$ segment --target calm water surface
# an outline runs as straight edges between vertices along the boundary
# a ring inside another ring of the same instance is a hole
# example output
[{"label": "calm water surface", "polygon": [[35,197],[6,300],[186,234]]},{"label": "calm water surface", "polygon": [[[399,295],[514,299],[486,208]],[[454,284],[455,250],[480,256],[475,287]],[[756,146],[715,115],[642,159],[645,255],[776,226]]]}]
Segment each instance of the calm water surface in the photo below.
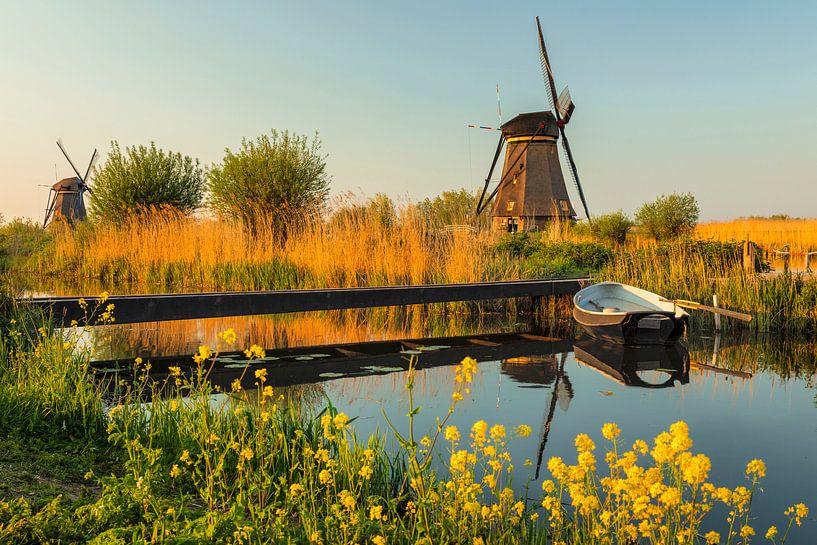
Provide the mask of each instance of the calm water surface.
[{"label": "calm water surface", "polygon": [[[561,456],[567,463],[575,463],[574,435],[584,431],[592,436],[599,448],[606,444],[599,431],[605,422],[618,422],[627,446],[640,437],[648,441],[676,421],[683,420],[689,424],[695,451],[709,455],[713,465],[710,480],[725,487],[746,484],[743,473],[747,462],[758,457],[768,463],[763,493],[756,498],[754,512],[759,518],[758,524],[781,523],[784,508],[802,500],[817,511],[817,414],[814,365],[809,372],[788,374],[762,368],[769,354],[744,345],[720,349],[717,365],[754,371],[750,379],[692,368],[686,384],[675,381],[673,387],[651,388],[624,385],[596,368],[582,363],[573,351],[514,361],[482,361],[470,396],[460,403],[451,421],[465,433],[477,419],[512,426],[524,423],[533,427],[533,435],[513,441],[510,448],[517,471],[515,487],[521,490],[527,477],[535,474],[538,452],[543,451],[542,477],[547,477],[546,460],[552,456]],[[355,425],[361,436],[376,430],[388,431],[382,413],[407,432],[408,401],[405,392],[405,373],[396,373],[388,376],[345,378],[325,383],[325,392],[338,409],[359,417]],[[444,417],[453,388],[453,366],[418,370],[414,403],[423,407],[417,418],[419,434],[433,434],[436,416]],[[813,516],[794,543],[814,543],[817,539],[802,540],[807,536],[817,536],[817,521]],[[664,371],[643,371],[639,375],[646,383],[663,384],[669,376]],[[692,358],[712,362],[712,354],[705,350],[692,352]],[[550,418],[550,432],[544,445],[544,431]],[[527,458],[535,463],[528,469],[521,464]]]}]

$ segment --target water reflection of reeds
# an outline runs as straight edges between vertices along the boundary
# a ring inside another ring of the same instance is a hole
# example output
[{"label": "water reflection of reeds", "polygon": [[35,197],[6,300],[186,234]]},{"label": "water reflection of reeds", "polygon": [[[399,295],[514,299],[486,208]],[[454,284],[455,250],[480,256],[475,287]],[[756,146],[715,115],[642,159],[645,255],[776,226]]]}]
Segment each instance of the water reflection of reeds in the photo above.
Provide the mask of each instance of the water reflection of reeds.
[{"label": "water reflection of reeds", "polygon": [[569,303],[561,301],[545,301],[539,313],[531,313],[529,306],[513,304],[513,312],[488,312],[490,304],[475,305],[458,304],[377,308],[277,315],[216,318],[96,327],[91,332],[95,358],[99,360],[109,359],[193,354],[201,344],[216,347],[219,342],[218,333],[232,327],[238,336],[234,349],[243,349],[255,343],[267,349],[416,338],[428,338],[506,332],[529,331],[546,322],[549,330],[559,329],[563,333],[571,333],[573,326],[569,318]]}]

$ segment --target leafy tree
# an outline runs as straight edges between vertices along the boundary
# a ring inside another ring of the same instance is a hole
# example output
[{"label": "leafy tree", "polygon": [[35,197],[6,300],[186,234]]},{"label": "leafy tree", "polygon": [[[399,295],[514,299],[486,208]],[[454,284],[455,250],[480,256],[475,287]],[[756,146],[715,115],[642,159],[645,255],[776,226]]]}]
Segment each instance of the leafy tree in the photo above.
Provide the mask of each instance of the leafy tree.
[{"label": "leafy tree", "polygon": [[184,213],[191,212],[200,206],[204,190],[204,173],[197,160],[181,154],[160,149],[152,142],[147,146],[128,147],[122,152],[117,141],[113,141],[105,164],[100,168],[96,169],[91,187],[90,199],[93,215],[115,221],[132,211],[152,207],[171,207]]},{"label": "leafy tree", "polygon": [[635,214],[636,221],[649,235],[658,240],[676,238],[682,235],[689,233],[694,229],[698,219],[700,210],[695,197],[689,193],[674,193],[670,195],[662,195],[654,201],[643,205]]},{"label": "leafy tree", "polygon": [[623,244],[626,240],[627,235],[634,224],[623,211],[619,211],[595,217],[590,225],[590,232],[597,239],[618,244]]},{"label": "leafy tree", "polygon": [[[433,199],[427,198],[418,203],[418,207],[431,227],[439,228],[448,225],[473,224],[477,199],[471,192],[463,188],[457,191],[446,191]],[[490,218],[486,213],[479,219],[489,222]]]},{"label": "leafy tree", "polygon": [[262,135],[253,140],[243,139],[240,149],[235,153],[228,149],[222,163],[213,167],[209,174],[210,204],[220,213],[239,219],[252,229],[259,221],[271,222],[274,228],[285,238],[292,222],[301,219],[322,208],[328,195],[330,178],[326,172],[325,156],[321,155],[321,143],[316,134],[311,140],[289,132],[272,130],[269,134]]},{"label": "leafy tree", "polygon": [[363,203],[357,202],[347,202],[333,210],[328,223],[331,228],[339,228],[351,225],[360,225],[370,221],[375,221],[382,227],[387,228],[393,226],[397,221],[397,212],[394,203],[390,197],[383,193],[378,193]]}]

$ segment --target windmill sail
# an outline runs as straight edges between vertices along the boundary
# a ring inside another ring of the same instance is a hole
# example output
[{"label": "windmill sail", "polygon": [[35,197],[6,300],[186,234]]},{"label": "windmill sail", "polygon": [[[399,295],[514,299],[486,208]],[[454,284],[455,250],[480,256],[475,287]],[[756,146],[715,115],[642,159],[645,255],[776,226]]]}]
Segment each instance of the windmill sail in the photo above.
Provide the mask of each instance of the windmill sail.
[{"label": "windmill sail", "polygon": [[[536,20],[538,33],[540,52],[540,58],[544,79],[546,80],[549,100],[553,108],[559,128],[563,147],[569,164],[571,175],[583,206],[586,216],[590,221],[590,216],[589,211],[579,178],[568,140],[565,133],[564,126],[567,121],[562,118],[559,105],[559,100],[556,94],[556,89],[539,19],[537,15]],[[571,116],[573,111],[569,109]],[[572,104],[572,100],[568,101]]]},{"label": "windmill sail", "polygon": [[559,116],[564,124],[567,124],[575,108],[575,106],[572,100],[568,87],[565,87],[558,97],[557,108]]}]

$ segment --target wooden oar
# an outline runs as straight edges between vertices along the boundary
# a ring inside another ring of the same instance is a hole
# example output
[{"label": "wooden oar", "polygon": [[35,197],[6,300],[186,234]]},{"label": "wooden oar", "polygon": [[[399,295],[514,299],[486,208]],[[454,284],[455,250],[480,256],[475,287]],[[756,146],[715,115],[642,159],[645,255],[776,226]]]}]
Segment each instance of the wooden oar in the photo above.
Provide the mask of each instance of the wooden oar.
[{"label": "wooden oar", "polygon": [[680,307],[696,310],[702,310],[747,322],[751,322],[753,318],[751,315],[726,309],[701,304],[697,302],[685,300],[673,300],[661,298],[661,301],[666,302],[670,302]]}]

